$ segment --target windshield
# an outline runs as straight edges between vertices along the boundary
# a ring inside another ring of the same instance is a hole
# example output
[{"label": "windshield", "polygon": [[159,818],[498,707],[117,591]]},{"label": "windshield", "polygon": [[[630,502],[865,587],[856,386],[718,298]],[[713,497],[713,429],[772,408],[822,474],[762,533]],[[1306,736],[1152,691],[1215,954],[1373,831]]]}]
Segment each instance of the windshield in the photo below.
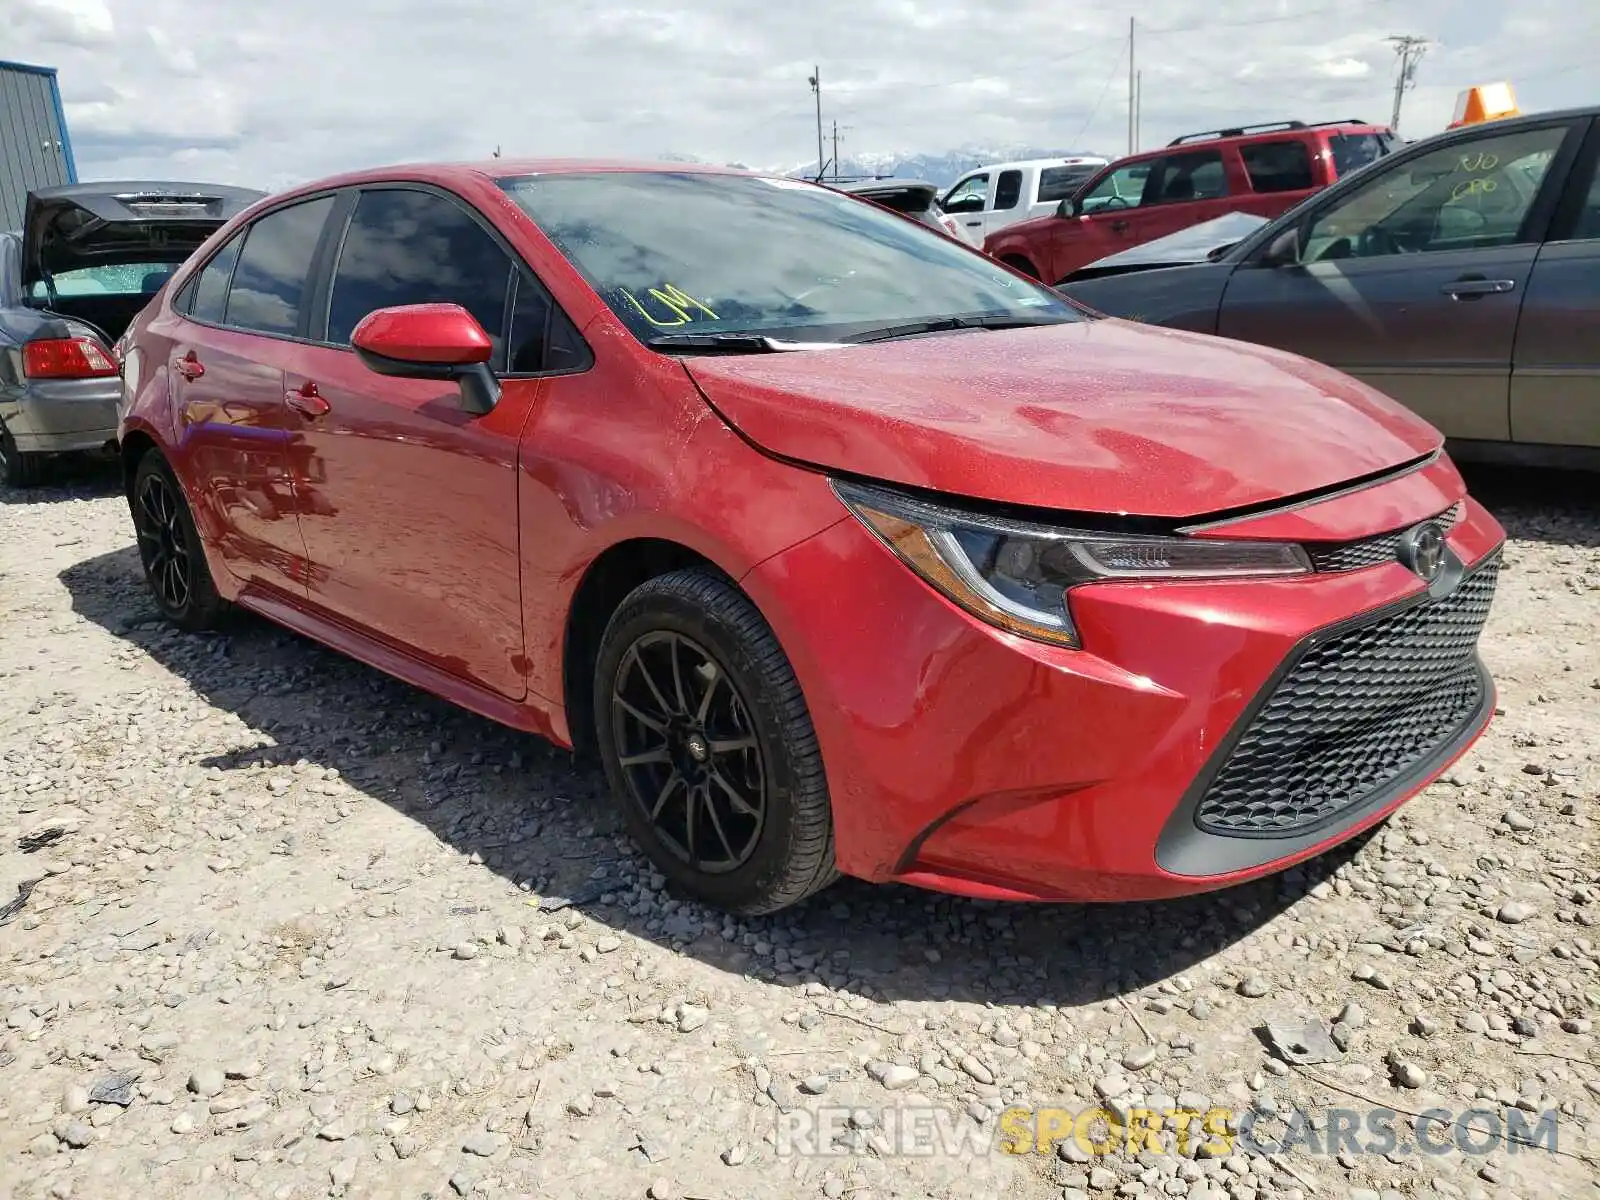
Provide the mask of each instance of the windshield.
[{"label": "windshield", "polygon": [[797,340],[823,340],[877,328],[961,316],[1009,318],[1025,323],[1078,320],[1079,313],[1057,294],[1025,281],[938,233],[849,196],[796,180],[706,173],[610,172],[517,177],[500,184],[588,280],[609,307],[641,341],[668,335],[753,332]]}]

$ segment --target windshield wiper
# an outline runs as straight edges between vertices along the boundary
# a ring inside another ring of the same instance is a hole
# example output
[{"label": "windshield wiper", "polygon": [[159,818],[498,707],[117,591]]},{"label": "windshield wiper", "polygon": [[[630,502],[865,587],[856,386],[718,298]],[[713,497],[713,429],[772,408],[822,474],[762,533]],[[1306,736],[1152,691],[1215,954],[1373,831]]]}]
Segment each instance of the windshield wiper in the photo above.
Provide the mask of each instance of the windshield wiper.
[{"label": "windshield wiper", "polygon": [[878,328],[850,336],[845,341],[856,344],[884,341],[924,334],[969,329],[999,330],[1070,323],[1071,318],[1048,317],[1025,317],[1013,315],[984,315],[980,316],[952,316]]},{"label": "windshield wiper", "polygon": [[791,341],[760,334],[730,332],[725,333],[677,334],[662,334],[645,339],[644,343],[648,348],[665,352],[700,351],[723,352],[785,352],[841,348],[842,343],[817,341]]}]

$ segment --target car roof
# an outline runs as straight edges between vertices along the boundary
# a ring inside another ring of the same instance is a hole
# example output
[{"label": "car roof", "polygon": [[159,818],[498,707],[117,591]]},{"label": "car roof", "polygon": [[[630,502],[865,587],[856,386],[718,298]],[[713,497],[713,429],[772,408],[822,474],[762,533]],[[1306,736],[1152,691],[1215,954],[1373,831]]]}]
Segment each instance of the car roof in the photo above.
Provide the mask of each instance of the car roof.
[{"label": "car roof", "polygon": [[988,163],[972,168],[962,174],[969,175],[977,171],[987,171],[1041,167],[1071,166],[1075,165],[1092,166],[1102,165],[1110,161],[1107,157],[1096,155],[1082,155]]}]

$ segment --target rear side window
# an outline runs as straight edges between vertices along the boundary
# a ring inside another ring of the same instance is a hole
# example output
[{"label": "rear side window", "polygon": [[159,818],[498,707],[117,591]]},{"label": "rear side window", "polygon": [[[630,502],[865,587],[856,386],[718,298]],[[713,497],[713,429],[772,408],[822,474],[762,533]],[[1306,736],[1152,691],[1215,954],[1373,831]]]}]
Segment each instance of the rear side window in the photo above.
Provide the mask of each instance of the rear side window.
[{"label": "rear side window", "polygon": [[186,301],[180,302],[181,309],[197,320],[220,325],[225,319],[229,287],[239,256],[243,240],[242,234],[231,239],[210,261],[187,290]]},{"label": "rear side window", "polygon": [[1226,174],[1221,154],[1217,151],[1203,151],[1167,156],[1153,166],[1145,190],[1143,204],[1177,203],[1221,197],[1228,194]]},{"label": "rear side window", "polygon": [[997,181],[993,209],[998,210],[1014,209],[1020,197],[1022,186],[1022,173],[1018,170],[1007,170],[1000,173]]},{"label": "rear side window", "polygon": [[333,197],[326,196],[271,212],[255,221],[248,230],[233,276],[226,306],[225,323],[230,326],[267,334],[290,335],[297,334],[311,266],[323,227],[333,205]]},{"label": "rear side window", "polygon": [[1267,193],[1306,190],[1314,188],[1310,155],[1304,142],[1299,140],[1284,140],[1241,144],[1238,149],[1253,189],[1256,193]]},{"label": "rear side window", "polygon": [[1369,133],[1365,134],[1334,134],[1329,137],[1329,146],[1337,176],[1341,177],[1369,164],[1390,153],[1393,148],[1393,139],[1387,135]]},{"label": "rear side window", "polygon": [[1576,240],[1600,239],[1600,163],[1596,163],[1593,172],[1584,205],[1579,211],[1576,224],[1571,237]]},{"label": "rear side window", "polygon": [[370,313],[381,308],[422,303],[455,303],[466,309],[490,335],[496,349],[492,362],[503,369],[506,308],[511,271],[511,257],[460,205],[437,194],[413,190],[389,189],[361,193],[340,253],[329,302],[327,341],[347,345],[355,326]]},{"label": "rear side window", "polygon": [[1057,202],[1070,197],[1098,168],[1094,166],[1067,166],[1045,168],[1041,171],[1038,195],[1039,202]]}]

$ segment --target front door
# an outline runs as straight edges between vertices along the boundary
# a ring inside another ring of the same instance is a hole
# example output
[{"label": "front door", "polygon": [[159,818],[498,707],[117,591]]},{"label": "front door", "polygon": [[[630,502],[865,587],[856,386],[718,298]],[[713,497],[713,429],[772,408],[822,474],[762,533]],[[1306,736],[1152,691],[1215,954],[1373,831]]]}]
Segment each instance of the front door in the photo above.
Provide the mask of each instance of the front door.
[{"label": "front door", "polygon": [[985,235],[990,181],[988,173],[977,173],[961,179],[947,192],[941,204],[944,211],[962,224],[977,244],[982,245]]},{"label": "front door", "polygon": [[1548,220],[1548,192],[1575,134],[1571,122],[1497,132],[1492,128],[1422,153],[1399,156],[1352,189],[1341,191],[1308,213],[1301,227],[1298,261],[1278,266],[1242,265],[1230,278],[1219,312],[1219,334],[1292,351],[1337,367],[1405,404],[1454,439],[1509,439],[1509,387],[1518,316],[1538,249],[1539,223]]},{"label": "front door", "polygon": [[1517,333],[1511,388],[1511,434],[1516,442],[1600,448],[1600,125],[1598,121],[1591,131],[1580,168],[1574,172],[1551,234],[1534,266]]},{"label": "front door", "polygon": [[508,371],[507,332],[518,291],[538,286],[513,270],[511,255],[462,201],[439,192],[393,186],[361,191],[329,286],[327,324],[284,381],[298,425],[291,450],[306,548],[312,564],[309,595],[313,605],[438,668],[514,700],[526,695],[521,608],[517,456],[518,440],[546,385],[539,379],[506,379],[498,407],[483,417],[465,413],[454,384],[379,376],[365,368],[348,344],[354,327],[374,309],[424,302],[460,303],[495,341],[494,369]]}]

